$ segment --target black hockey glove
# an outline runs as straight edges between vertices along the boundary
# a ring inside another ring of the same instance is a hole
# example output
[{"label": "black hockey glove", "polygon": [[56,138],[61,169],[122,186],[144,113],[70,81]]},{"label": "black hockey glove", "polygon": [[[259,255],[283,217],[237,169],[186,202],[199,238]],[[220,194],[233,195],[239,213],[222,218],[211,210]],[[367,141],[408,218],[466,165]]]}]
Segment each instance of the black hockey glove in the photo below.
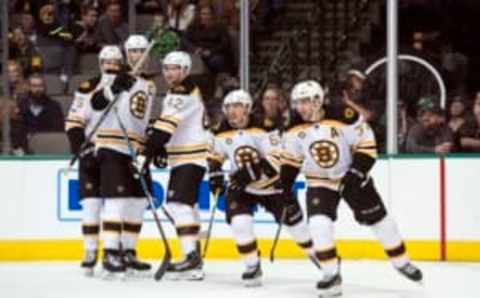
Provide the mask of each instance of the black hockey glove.
[{"label": "black hockey glove", "polygon": [[162,146],[156,150],[153,160],[153,164],[158,168],[166,168],[168,165],[168,154],[165,148],[165,147]]},{"label": "black hockey glove", "polygon": [[225,181],[223,172],[215,172],[209,174],[209,183],[210,191],[215,195],[219,197],[225,193]]},{"label": "black hockey glove", "polygon": [[339,191],[341,196],[345,198],[351,198],[367,184],[369,180],[369,176],[354,168],[350,168],[344,176],[341,181]]},{"label": "black hockey glove", "polygon": [[81,167],[88,170],[96,166],[97,161],[96,158],[95,152],[95,148],[93,143],[89,143],[81,153],[80,151],[79,158],[80,167]]},{"label": "black hockey glove", "polygon": [[93,109],[93,110],[97,111],[101,111],[103,110],[109,105],[110,101],[106,98],[102,88],[94,93],[90,102]]},{"label": "black hockey glove", "polygon": [[353,161],[351,167],[342,179],[339,190],[340,195],[345,198],[352,198],[352,195],[359,191],[364,187],[365,187],[369,180],[369,176],[368,174],[375,162],[375,159],[366,154],[360,153],[355,153],[353,156]]},{"label": "black hockey glove", "polygon": [[224,174],[222,171],[222,164],[219,162],[214,160],[208,159],[209,175],[209,184],[210,192],[216,195],[220,196],[224,194],[225,190],[225,181]]},{"label": "black hockey glove", "polygon": [[260,179],[261,174],[258,168],[254,167],[251,164],[247,164],[242,167],[238,169],[232,174],[230,176],[230,183],[229,188],[235,191],[235,190],[239,190],[243,189],[249,184]]},{"label": "black hockey glove", "polygon": [[111,87],[111,90],[114,95],[116,95],[122,92],[122,91],[126,91],[128,92],[133,86],[136,81],[136,78],[124,71],[123,72],[119,72],[116,76]]},{"label": "black hockey glove", "polygon": [[280,178],[274,183],[273,187],[276,189],[281,190],[284,195],[288,195],[292,193],[294,184],[297,176],[298,176],[299,172],[300,169],[289,165],[282,165],[280,169],[280,175],[279,173]]}]

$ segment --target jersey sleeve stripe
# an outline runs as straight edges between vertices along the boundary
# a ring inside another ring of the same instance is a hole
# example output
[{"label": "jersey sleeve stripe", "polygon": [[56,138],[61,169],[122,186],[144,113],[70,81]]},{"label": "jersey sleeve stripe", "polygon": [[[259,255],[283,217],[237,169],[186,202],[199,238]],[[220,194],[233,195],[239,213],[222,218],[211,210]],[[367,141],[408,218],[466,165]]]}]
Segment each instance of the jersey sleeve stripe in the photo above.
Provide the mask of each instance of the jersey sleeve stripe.
[{"label": "jersey sleeve stripe", "polygon": [[161,130],[166,132],[170,134],[172,134],[175,132],[176,128],[176,126],[174,126],[169,123],[161,122],[157,121],[153,126],[153,128],[157,130]]}]

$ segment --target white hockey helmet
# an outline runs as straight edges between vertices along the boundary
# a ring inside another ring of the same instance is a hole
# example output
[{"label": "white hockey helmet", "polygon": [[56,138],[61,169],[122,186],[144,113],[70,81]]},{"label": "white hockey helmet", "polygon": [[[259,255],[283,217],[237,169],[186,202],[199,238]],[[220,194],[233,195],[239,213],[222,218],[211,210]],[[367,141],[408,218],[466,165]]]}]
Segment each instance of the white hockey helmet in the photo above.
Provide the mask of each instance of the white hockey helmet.
[{"label": "white hockey helmet", "polygon": [[303,81],[296,84],[292,90],[291,95],[291,103],[294,108],[298,100],[307,98],[313,101],[315,100],[320,107],[323,105],[324,97],[325,94],[323,89],[319,83],[313,80],[306,80],[308,81]]},{"label": "white hockey helmet", "polygon": [[240,103],[247,107],[247,110],[249,114],[252,108],[253,102],[253,101],[250,95],[247,91],[241,89],[237,89],[231,91],[225,96],[222,107],[223,113],[225,114],[227,113],[227,109],[226,109],[228,105],[233,104]]},{"label": "white hockey helmet", "polygon": [[119,47],[114,45],[105,45],[101,50],[98,57],[100,70],[103,72],[104,71],[102,65],[102,60],[119,60],[119,66],[124,63],[123,62],[123,55]]},{"label": "white hockey helmet", "polygon": [[149,44],[149,43],[146,37],[142,35],[138,34],[132,34],[134,35],[130,35],[124,44],[124,49],[127,54],[129,50],[136,49],[147,49]]},{"label": "white hockey helmet", "polygon": [[191,57],[190,56],[187,52],[179,51],[173,51],[166,55],[166,56],[163,61],[163,65],[177,65],[184,69],[185,71],[185,76],[189,75],[191,69],[192,63]]}]

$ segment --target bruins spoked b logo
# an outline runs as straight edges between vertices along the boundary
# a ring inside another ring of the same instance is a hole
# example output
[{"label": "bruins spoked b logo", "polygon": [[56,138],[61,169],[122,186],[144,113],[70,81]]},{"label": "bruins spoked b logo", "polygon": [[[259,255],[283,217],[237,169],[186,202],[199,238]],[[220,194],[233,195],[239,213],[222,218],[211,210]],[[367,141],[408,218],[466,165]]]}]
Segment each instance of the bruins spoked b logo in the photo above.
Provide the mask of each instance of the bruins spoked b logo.
[{"label": "bruins spoked b logo", "polygon": [[143,119],[145,117],[147,106],[148,98],[146,93],[142,91],[137,91],[130,99],[130,108],[131,114],[135,117],[139,119]]},{"label": "bruins spoked b logo", "polygon": [[325,168],[331,168],[336,165],[339,159],[339,151],[338,146],[334,143],[330,141],[326,140],[321,140],[315,142],[311,144],[310,149],[310,153],[313,158],[320,167]]},{"label": "bruins spoked b logo", "polygon": [[234,154],[235,162],[238,167],[242,167],[248,164],[256,164],[260,162],[260,155],[258,151],[253,147],[249,146],[240,146],[235,150]]}]

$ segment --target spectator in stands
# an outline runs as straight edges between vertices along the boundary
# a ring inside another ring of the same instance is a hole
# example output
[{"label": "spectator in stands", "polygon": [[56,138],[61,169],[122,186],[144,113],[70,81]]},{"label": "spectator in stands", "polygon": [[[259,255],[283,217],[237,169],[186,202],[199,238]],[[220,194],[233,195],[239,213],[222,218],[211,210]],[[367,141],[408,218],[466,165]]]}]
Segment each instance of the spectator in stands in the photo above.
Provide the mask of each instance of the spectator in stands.
[{"label": "spectator in stands", "polygon": [[10,93],[12,97],[15,101],[20,94],[25,94],[28,90],[28,85],[25,81],[21,67],[16,60],[9,60],[8,63],[8,67],[7,65],[9,79],[10,89]]},{"label": "spectator in stands", "polygon": [[109,44],[113,44],[117,45],[122,46],[124,42],[129,36],[129,30],[128,25],[123,18],[122,13],[122,7],[121,3],[117,0],[111,0],[107,2],[105,14],[101,15],[99,19],[96,33],[96,37],[99,43],[99,47]]},{"label": "spectator in stands", "polygon": [[38,37],[36,27],[35,20],[32,14],[27,12],[23,12],[21,16],[20,28],[32,44],[36,45],[37,43],[37,39]]},{"label": "spectator in stands", "polygon": [[23,75],[26,77],[35,72],[38,72],[42,70],[42,59],[39,54],[37,50],[31,42],[25,35],[21,28],[15,28],[11,36],[10,46],[9,53],[9,59],[18,61],[23,70]]},{"label": "spectator in stands", "polygon": [[432,101],[423,100],[419,102],[420,106],[418,114],[419,122],[409,130],[406,145],[406,151],[413,153],[425,153],[427,152],[441,154],[445,154],[453,151],[454,147],[454,136],[452,131],[448,125],[444,122],[444,111]]},{"label": "spectator in stands", "polygon": [[268,30],[272,29],[275,23],[283,13],[285,6],[285,0],[263,0],[259,1],[254,1],[253,6],[259,5],[259,19],[257,23],[257,29],[268,29]]},{"label": "spectator in stands", "polygon": [[408,132],[415,124],[415,120],[407,113],[407,106],[405,102],[400,98],[397,103],[398,121],[398,126],[397,124],[398,132],[398,144],[399,152],[406,152],[406,144]]},{"label": "spectator in stands", "polygon": [[270,83],[272,84],[268,84],[261,96],[259,108],[259,115],[261,115],[264,127],[270,130],[277,128],[282,125],[284,120],[283,118],[288,117],[288,101],[286,96],[283,90],[276,84]]},{"label": "spectator in stands", "polygon": [[448,115],[448,125],[453,132],[456,133],[463,124],[465,123],[466,119],[466,108],[465,101],[462,95],[456,95],[451,98],[451,101],[449,106]]},{"label": "spectator in stands", "polygon": [[79,18],[80,14],[80,7],[78,1],[70,0],[58,0],[54,2],[54,6],[55,18],[59,25],[65,27],[69,27]]},{"label": "spectator in stands", "polygon": [[171,0],[168,6],[168,10],[167,14],[169,27],[173,30],[178,33],[184,33],[187,29],[192,23],[194,19],[195,15],[195,5],[189,4],[188,0]]},{"label": "spectator in stands", "polygon": [[[64,10],[60,4],[60,0],[55,1],[39,1],[38,20],[38,30],[43,40],[48,46],[42,54],[47,59],[52,59],[52,52],[48,52],[49,50],[55,52],[56,47],[59,54],[55,59],[61,60],[60,67],[60,80],[63,81],[65,93],[68,89],[68,84],[73,74],[77,56],[76,49],[74,45],[73,35],[71,31],[71,27],[74,13],[73,8],[70,10]],[[68,5],[68,3],[63,4]]]},{"label": "spectator in stands", "polygon": [[168,9],[167,8],[169,0],[137,0],[136,3],[136,12],[142,14],[147,13],[152,14],[161,14],[159,13],[165,14]]},{"label": "spectator in stands", "polygon": [[94,52],[96,53],[99,49],[98,42],[96,38],[95,31],[97,24],[98,18],[98,14],[97,10],[94,6],[90,5],[83,5],[81,9],[81,20],[77,21],[73,26],[72,30],[74,37],[75,41],[75,45],[80,52]]},{"label": "spectator in stands", "polygon": [[230,38],[226,26],[216,21],[213,13],[213,9],[211,5],[199,5],[197,11],[196,19],[192,25],[187,29],[186,38],[187,47],[189,51],[202,57],[203,60],[210,71],[214,74],[232,71],[230,59]]},{"label": "spectator in stands", "polygon": [[29,79],[29,87],[30,91],[24,96],[19,99],[17,109],[12,126],[12,147],[16,153],[29,153],[28,142],[29,135],[40,132],[61,132],[64,128],[64,117],[61,106],[59,103],[47,96],[44,78],[38,74],[34,74]]},{"label": "spectator in stands", "polygon": [[474,116],[472,120],[468,121],[461,126],[458,132],[460,143],[460,151],[465,152],[480,152],[480,98],[478,95],[474,101],[473,112]]}]

